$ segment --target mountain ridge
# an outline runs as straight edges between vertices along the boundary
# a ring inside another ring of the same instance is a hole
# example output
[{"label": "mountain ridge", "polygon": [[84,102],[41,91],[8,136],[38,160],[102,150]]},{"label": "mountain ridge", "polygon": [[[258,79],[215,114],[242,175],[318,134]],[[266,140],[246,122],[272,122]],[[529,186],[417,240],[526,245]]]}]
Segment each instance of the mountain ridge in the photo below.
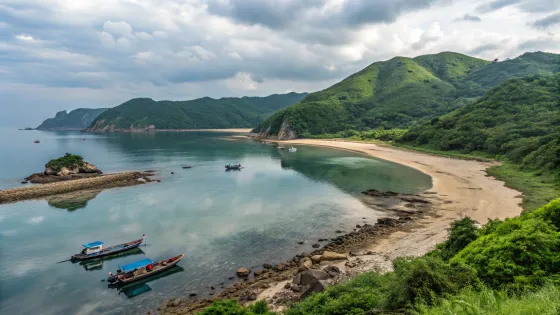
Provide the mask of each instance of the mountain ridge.
[{"label": "mountain ridge", "polygon": [[535,74],[551,74],[560,71],[560,55],[540,52],[526,53],[516,58],[499,62],[492,62],[453,52],[444,52],[436,54],[413,57],[394,57],[388,60],[375,62],[328,88],[311,94],[298,103],[274,114],[253,130],[264,138],[292,139],[298,137],[309,137],[313,135],[330,134],[346,130],[364,130],[381,128],[388,129],[399,128],[404,129],[450,112],[467,104],[471,104],[490,89],[511,78]]},{"label": "mountain ridge", "polygon": [[56,113],[55,117],[46,119],[35,129],[39,130],[79,130],[83,129],[87,127],[103,112],[107,110],[107,108],[92,109],[84,108],[80,108],[67,112],[66,110],[60,111]]}]

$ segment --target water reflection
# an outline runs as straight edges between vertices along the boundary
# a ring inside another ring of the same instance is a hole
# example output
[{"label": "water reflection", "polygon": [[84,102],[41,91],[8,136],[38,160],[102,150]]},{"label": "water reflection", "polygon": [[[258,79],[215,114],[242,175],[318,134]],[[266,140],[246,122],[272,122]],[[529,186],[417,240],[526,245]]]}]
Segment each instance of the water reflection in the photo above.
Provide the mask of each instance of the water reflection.
[{"label": "water reflection", "polygon": [[73,193],[53,196],[46,199],[49,205],[49,206],[60,209],[66,209],[69,213],[86,207],[89,201],[98,196],[101,192],[101,190],[92,190],[90,191],[84,191]]},{"label": "water reflection", "polygon": [[130,284],[124,286],[120,286],[113,284],[109,284],[108,287],[114,289],[118,290],[119,294],[123,294],[129,298],[132,298],[152,290],[152,289],[147,283],[160,279],[164,278],[173,274],[179,273],[184,271],[184,268],[177,265],[170,269],[140,281]]}]

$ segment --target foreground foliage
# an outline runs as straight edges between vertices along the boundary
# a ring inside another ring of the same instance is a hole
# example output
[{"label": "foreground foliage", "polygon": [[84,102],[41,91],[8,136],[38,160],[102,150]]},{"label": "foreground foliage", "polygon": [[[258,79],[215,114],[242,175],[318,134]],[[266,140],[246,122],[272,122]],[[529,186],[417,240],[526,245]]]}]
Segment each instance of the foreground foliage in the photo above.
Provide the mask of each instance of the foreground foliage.
[{"label": "foreground foliage", "polygon": [[263,301],[259,301],[252,305],[248,307],[244,307],[240,305],[234,300],[225,300],[221,301],[217,301],[203,311],[197,314],[202,315],[271,315],[275,313],[269,311],[268,305]]}]

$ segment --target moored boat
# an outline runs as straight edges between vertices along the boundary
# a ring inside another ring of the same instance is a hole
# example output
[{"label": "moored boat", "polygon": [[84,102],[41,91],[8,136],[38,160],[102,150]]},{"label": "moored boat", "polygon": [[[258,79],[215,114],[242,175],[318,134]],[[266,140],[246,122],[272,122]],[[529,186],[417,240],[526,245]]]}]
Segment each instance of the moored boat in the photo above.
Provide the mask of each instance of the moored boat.
[{"label": "moored boat", "polygon": [[229,164],[225,165],[226,170],[240,170],[242,168],[241,164]]},{"label": "moored boat", "polygon": [[292,153],[297,151],[297,148],[291,147],[287,150]]},{"label": "moored boat", "polygon": [[79,260],[84,260],[96,258],[106,256],[125,251],[136,248],[144,241],[145,235],[140,239],[129,242],[111,246],[106,248],[103,248],[104,243],[101,241],[97,241],[83,244],[84,249],[78,254],[73,255],[70,259],[74,261]]},{"label": "moored boat", "polygon": [[131,283],[151,276],[173,268],[184,256],[183,254],[155,262],[148,258],[129,264],[121,266],[115,275],[111,271],[107,280],[110,283],[114,283],[120,285]]}]

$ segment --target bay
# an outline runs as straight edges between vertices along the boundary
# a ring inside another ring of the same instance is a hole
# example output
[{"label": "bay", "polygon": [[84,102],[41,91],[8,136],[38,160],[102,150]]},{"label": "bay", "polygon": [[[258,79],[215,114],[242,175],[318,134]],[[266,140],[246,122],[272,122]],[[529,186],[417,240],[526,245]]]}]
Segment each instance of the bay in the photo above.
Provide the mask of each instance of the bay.
[{"label": "bay", "polygon": [[[333,238],[337,229],[349,231],[358,223],[373,223],[382,214],[367,207],[357,198],[360,192],[369,188],[407,193],[419,192],[431,188],[430,177],[412,168],[350,152],[315,147],[297,146],[297,152],[292,153],[250,140],[230,140],[227,133],[187,132],[86,134],[78,132],[21,131],[0,129],[0,189],[19,186],[23,177],[42,170],[46,162],[67,152],[80,155],[106,172],[156,169],[162,182],[90,193],[77,201],[57,200],[33,200],[0,206],[0,309],[7,314],[133,314],[155,308],[167,298],[174,296],[184,297],[193,291],[204,297],[210,292],[209,286],[235,281],[229,279],[238,267],[257,267],[265,263],[279,262],[303,251],[311,251],[318,238]],[[120,265],[144,258],[160,259],[181,253],[187,255],[175,272],[140,285],[128,296],[108,287],[102,280]],[[56,263],[78,252],[82,243],[98,240],[113,244],[140,238],[144,232],[147,236],[146,245],[131,254],[88,264]],[[240,163],[245,167],[242,171],[224,172],[225,163]],[[182,169],[181,165],[191,165],[192,169]]]}]

